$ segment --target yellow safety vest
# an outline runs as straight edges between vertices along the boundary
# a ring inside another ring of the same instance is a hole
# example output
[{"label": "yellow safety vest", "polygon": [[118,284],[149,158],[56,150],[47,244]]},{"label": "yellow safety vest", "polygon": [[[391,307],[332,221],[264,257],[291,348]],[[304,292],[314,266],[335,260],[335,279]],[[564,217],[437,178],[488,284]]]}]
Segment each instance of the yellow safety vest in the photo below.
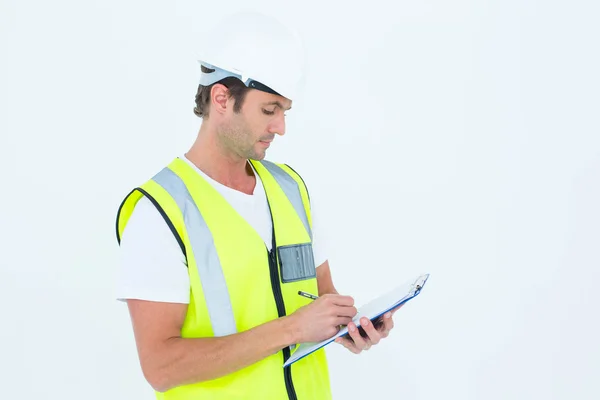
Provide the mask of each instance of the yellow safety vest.
[{"label": "yellow safety vest", "polygon": [[[318,291],[312,248],[312,225],[308,192],[302,178],[286,165],[263,161],[251,161],[264,186],[273,222],[273,246],[270,252],[260,236],[230,205],[217,190],[182,159],[177,158],[150,180],[130,192],[124,199],[117,214],[117,239],[119,243],[128,220],[138,200],[144,195],[155,205],[171,229],[186,256],[190,283],[190,301],[181,333],[182,338],[216,337],[238,333],[291,313],[311,301],[297,294],[300,289],[313,294]],[[283,364],[290,356],[290,347],[239,371],[217,379],[173,388],[163,393],[155,392],[158,400],[234,400],[238,399],[283,400],[331,400],[329,375],[324,348],[283,369]]]}]

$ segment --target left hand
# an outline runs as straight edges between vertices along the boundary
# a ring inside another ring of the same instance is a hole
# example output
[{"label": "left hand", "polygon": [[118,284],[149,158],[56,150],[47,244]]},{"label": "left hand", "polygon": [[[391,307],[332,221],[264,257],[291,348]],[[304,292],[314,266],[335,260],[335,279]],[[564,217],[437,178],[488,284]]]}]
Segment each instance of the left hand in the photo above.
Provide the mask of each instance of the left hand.
[{"label": "left hand", "polygon": [[376,328],[373,323],[365,317],[362,318],[360,322],[362,327],[368,336],[364,339],[355,325],[352,321],[348,325],[348,332],[349,337],[345,335],[336,339],[335,342],[341,344],[353,353],[357,354],[370,349],[372,345],[379,344],[380,340],[387,337],[394,326],[392,316],[402,305],[386,313],[381,317],[383,323],[379,324],[379,329]]}]

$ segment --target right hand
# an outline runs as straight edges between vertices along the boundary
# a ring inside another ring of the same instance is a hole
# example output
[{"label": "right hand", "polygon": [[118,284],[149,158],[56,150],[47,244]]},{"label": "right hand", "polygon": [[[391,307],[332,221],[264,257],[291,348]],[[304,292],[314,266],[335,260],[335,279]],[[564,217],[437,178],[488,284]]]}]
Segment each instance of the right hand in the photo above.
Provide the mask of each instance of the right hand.
[{"label": "right hand", "polygon": [[297,343],[316,342],[324,340],[336,334],[339,330],[341,325],[347,325],[357,313],[357,309],[354,306],[354,301],[352,297],[335,294],[327,294],[320,297],[311,303],[302,307],[288,317],[293,321],[292,327]]}]

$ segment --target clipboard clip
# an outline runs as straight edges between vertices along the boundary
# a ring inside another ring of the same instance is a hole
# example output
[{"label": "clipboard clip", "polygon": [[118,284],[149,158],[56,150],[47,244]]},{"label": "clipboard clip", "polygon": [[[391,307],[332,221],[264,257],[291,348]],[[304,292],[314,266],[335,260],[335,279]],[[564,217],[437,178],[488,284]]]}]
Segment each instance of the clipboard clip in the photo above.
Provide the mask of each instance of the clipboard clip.
[{"label": "clipboard clip", "polygon": [[415,296],[416,295],[421,291],[421,290],[425,284],[429,276],[429,274],[424,274],[420,276],[419,276],[413,284],[413,286],[412,290]]}]

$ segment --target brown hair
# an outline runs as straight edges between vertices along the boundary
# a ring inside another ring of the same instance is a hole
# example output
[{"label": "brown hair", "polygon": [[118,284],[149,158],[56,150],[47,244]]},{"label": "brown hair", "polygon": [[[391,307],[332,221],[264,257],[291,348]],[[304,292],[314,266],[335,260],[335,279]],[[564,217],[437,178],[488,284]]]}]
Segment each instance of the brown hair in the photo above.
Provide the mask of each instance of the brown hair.
[{"label": "brown hair", "polygon": [[[212,88],[215,84],[221,84],[227,87],[229,96],[234,99],[234,107],[233,109],[235,113],[240,113],[244,100],[247,93],[250,89],[245,86],[242,81],[234,77],[228,77],[208,86],[199,85],[195,99],[196,107],[194,107],[194,114],[201,118],[208,118],[209,114],[210,96]],[[209,73],[215,71],[202,66],[201,65],[202,72]]]}]

